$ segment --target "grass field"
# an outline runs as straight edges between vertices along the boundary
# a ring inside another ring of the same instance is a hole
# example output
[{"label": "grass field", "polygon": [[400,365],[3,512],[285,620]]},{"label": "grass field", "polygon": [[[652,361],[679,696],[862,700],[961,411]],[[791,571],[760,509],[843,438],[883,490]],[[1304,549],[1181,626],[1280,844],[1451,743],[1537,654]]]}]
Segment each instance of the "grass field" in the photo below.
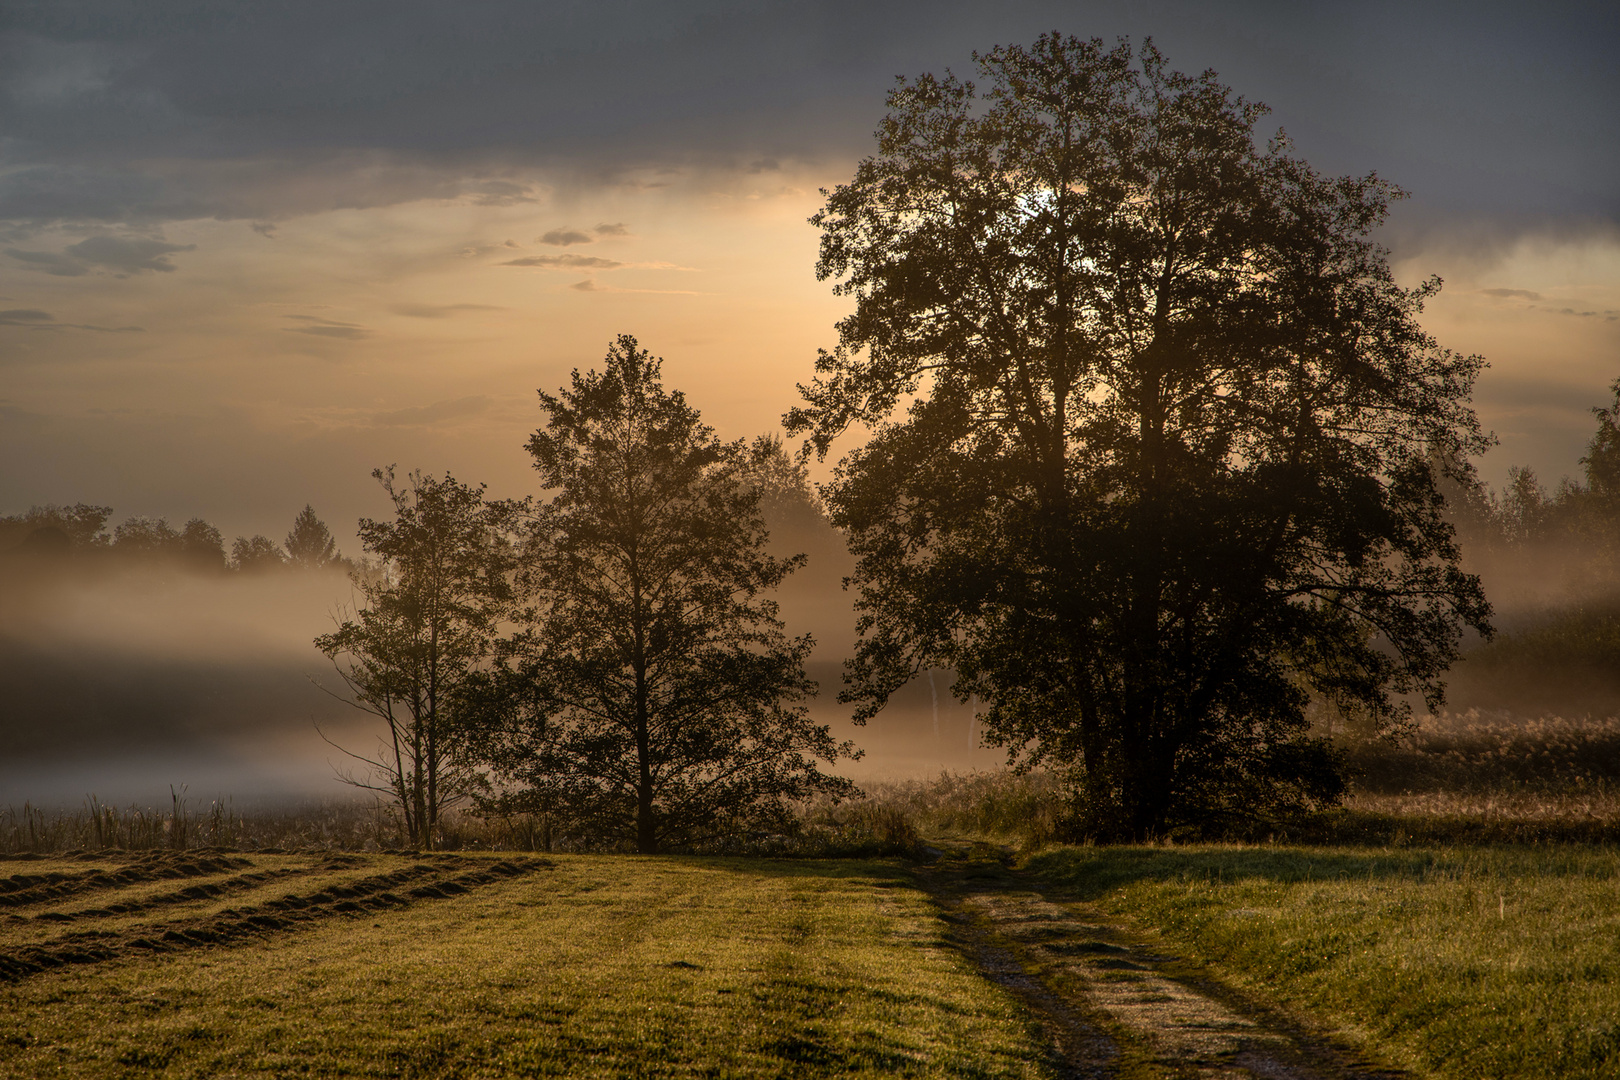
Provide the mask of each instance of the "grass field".
[{"label": "grass field", "polygon": [[1620,853],[1609,847],[1478,848],[1374,850],[1208,846],[1184,848],[1060,848],[1035,855],[1026,869],[1053,894],[1082,900],[1149,933],[1158,946],[1190,960],[1192,974],[1213,977],[1344,1036],[1384,1060],[1424,1077],[1620,1077]]},{"label": "grass field", "polygon": [[757,1076],[834,1075],[1036,1077],[1044,1054],[1018,1009],[940,940],[940,923],[901,869],[884,862],[780,862],[674,858],[188,854],[8,861],[0,890],[0,941],[7,964],[0,983],[0,1074],[9,1077],[258,1077]]},{"label": "grass field", "polygon": [[[1436,729],[1416,751],[1376,750],[1349,805],[1276,830],[1266,843],[1120,847],[1052,846],[1064,809],[1052,777],[981,774],[875,786],[863,802],[805,808],[801,833],[783,844],[801,854],[864,854],[868,859],[583,855],[531,851],[539,834],[521,822],[458,820],[443,838],[455,855],[376,851],[399,840],[385,814],[353,804],[242,814],[218,803],[193,811],[178,792],[167,807],[0,811],[0,959],[0,1077],[964,1076],[1271,1077],[1256,1053],[1305,1066],[1276,1076],[1385,1076],[1392,1066],[1415,1078],[1620,1077],[1620,796],[1608,750],[1613,724],[1548,726],[1532,771],[1522,764],[1516,729]],[[1102,1066],[1074,1065],[1103,1045]]]}]

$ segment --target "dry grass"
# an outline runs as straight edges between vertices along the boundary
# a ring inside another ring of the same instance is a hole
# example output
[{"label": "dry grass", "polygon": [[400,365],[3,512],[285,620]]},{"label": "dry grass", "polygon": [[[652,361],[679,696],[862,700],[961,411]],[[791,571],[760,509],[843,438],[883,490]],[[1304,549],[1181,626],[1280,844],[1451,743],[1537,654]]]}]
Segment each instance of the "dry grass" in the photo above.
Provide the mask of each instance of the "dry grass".
[{"label": "dry grass", "polygon": [[[1355,785],[1342,807],[1284,824],[1264,822],[1228,839],[1323,844],[1620,843],[1620,718],[1545,718],[1530,720],[1471,712],[1424,718],[1402,741],[1366,740],[1345,746]],[[841,802],[813,801],[797,807],[794,824],[779,834],[725,847],[728,853],[772,856],[849,857],[904,856],[920,853],[925,835],[994,839],[1031,849],[1066,836],[1070,808],[1056,776],[1043,772],[1017,774],[1003,770],[869,784],[863,798]],[[211,848],[374,851],[405,847],[404,833],[384,806],[353,802],[307,803],[239,810],[227,801],[192,805],[180,789],[166,806],[111,807],[91,798],[78,808],[49,811],[30,806],[0,808],[0,853]],[[483,817],[454,812],[444,819],[436,845],[444,850],[566,851],[574,848],[532,816]]]},{"label": "dry grass", "polygon": [[1527,717],[1473,710],[1425,717],[1401,740],[1371,739],[1345,746],[1357,790],[1365,794],[1454,793],[1541,793],[1563,797],[1593,796],[1602,799],[1620,788],[1620,717]]},{"label": "dry grass", "polygon": [[[0,920],[0,1077],[282,1078],[737,1077],[848,1076],[1028,1080],[1050,1075],[1042,1042],[1017,1004],[980,978],[944,938],[934,907],[899,866],[882,862],[554,856],[233,855],[212,860],[172,855],[100,855],[8,866],[73,894],[31,897],[6,909],[32,918]],[[128,871],[183,872],[199,872],[171,883],[172,897],[139,892]],[[22,942],[4,938],[23,928],[40,931]]]}]

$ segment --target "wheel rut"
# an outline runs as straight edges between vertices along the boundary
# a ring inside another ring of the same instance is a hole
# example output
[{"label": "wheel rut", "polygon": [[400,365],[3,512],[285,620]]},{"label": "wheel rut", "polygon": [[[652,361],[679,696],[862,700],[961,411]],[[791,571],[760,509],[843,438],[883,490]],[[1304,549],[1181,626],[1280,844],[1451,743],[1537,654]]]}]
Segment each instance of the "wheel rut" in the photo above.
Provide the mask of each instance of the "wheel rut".
[{"label": "wheel rut", "polygon": [[1186,976],[1176,958],[1151,951],[1136,935],[1088,904],[1044,893],[1033,879],[1013,869],[1008,851],[986,845],[962,845],[917,871],[918,882],[939,906],[959,950],[990,980],[1024,1003],[1053,1045],[1053,1069],[1064,1077],[1262,1078],[1266,1080],[1401,1080],[1407,1075],[1363,1060],[1344,1047],[1207,978]]}]

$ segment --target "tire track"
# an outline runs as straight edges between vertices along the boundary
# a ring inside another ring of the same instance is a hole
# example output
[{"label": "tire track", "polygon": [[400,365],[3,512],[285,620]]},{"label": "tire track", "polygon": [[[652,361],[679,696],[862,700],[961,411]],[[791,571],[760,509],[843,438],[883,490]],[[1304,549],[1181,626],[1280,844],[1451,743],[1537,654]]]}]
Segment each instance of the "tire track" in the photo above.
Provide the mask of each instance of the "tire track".
[{"label": "tire track", "polygon": [[1259,1077],[1268,1080],[1397,1080],[1404,1075],[1363,1061],[1327,1039],[1247,1001],[1225,987],[1177,976],[1175,959],[1146,952],[1123,927],[1112,925],[1086,904],[1052,901],[1002,860],[992,869],[980,858],[965,865],[960,855],[918,872],[919,884],[941,907],[961,951],[989,979],[1023,1002],[1037,1017],[1058,1051],[1060,1075],[1081,1078],[1112,1077],[1129,1061],[1149,1063],[1185,1077]]},{"label": "tire track", "polygon": [[424,901],[461,895],[485,885],[555,866],[544,859],[525,858],[500,861],[458,874],[451,873],[455,866],[420,862],[394,871],[327,885],[306,894],[291,893],[272,901],[238,909],[228,909],[203,918],[144,924],[121,930],[86,930],[0,953],[0,983],[18,981],[38,973],[70,965],[99,963],[131,956],[148,956],[198,948],[227,946],[248,940],[276,936],[325,919],[406,908]]}]

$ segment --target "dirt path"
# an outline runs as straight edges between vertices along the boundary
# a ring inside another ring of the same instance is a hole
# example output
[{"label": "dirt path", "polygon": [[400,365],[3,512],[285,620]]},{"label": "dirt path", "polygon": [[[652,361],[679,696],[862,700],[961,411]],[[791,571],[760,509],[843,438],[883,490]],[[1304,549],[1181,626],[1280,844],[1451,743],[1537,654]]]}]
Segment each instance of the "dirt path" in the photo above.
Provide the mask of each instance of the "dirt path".
[{"label": "dirt path", "polygon": [[1229,988],[1177,975],[1175,958],[1151,953],[1132,932],[1085,903],[1043,893],[1032,879],[1013,869],[1007,849],[963,844],[942,852],[936,862],[917,870],[920,885],[938,902],[960,949],[989,978],[1021,1000],[1035,1014],[1052,1043],[1061,1075],[1079,1078],[1131,1077],[1256,1078],[1267,1080],[1399,1080],[1404,1074],[1361,1062],[1343,1048],[1247,1001]]}]

